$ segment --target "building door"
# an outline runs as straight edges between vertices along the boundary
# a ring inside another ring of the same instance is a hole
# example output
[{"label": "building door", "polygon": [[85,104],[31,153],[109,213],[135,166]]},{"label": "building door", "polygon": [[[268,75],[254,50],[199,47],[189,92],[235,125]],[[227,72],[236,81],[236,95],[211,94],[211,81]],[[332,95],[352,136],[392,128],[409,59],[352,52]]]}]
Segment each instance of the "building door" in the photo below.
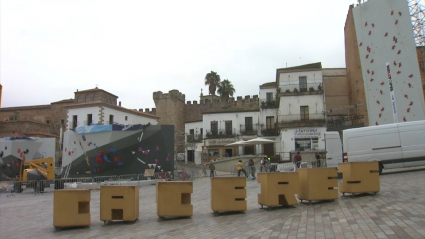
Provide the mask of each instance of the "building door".
[{"label": "building door", "polygon": [[255,155],[254,145],[249,145],[251,146],[245,146],[244,149],[244,154],[247,155]]},{"label": "building door", "polygon": [[187,161],[190,162],[194,162],[194,150],[187,150]]},{"label": "building door", "polygon": [[73,115],[72,130],[75,130],[76,126],[77,128],[78,123],[77,119],[78,121],[77,115]]},{"label": "building door", "polygon": [[225,149],[225,156],[228,157],[232,157],[232,149]]},{"label": "building door", "polygon": [[309,106],[300,106],[300,117],[301,121],[308,121],[309,119]]},{"label": "building door", "polygon": [[113,124],[114,122],[114,117],[115,116],[111,115],[109,117],[109,124]]},{"label": "building door", "polygon": [[89,127],[92,123],[92,114],[87,114],[87,124]]},{"label": "building door", "polygon": [[264,144],[263,147],[264,150],[263,151],[266,156],[267,154],[267,157],[271,157],[275,155],[274,150],[274,143],[269,143],[271,144]]}]

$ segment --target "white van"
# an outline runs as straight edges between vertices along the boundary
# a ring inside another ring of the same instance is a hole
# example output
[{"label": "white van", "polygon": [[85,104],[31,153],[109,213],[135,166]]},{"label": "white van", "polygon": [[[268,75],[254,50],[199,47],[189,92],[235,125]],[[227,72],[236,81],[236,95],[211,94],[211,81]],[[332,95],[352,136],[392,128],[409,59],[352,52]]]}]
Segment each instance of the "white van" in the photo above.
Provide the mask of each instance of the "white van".
[{"label": "white van", "polygon": [[339,136],[338,132],[329,132],[325,133],[326,148],[327,154],[327,163],[328,167],[336,167],[339,162],[347,162],[380,161],[380,173],[385,166],[386,169],[416,166],[425,166],[425,120],[419,121],[374,126],[358,128],[343,130],[342,149],[341,146],[341,141],[336,140]]}]

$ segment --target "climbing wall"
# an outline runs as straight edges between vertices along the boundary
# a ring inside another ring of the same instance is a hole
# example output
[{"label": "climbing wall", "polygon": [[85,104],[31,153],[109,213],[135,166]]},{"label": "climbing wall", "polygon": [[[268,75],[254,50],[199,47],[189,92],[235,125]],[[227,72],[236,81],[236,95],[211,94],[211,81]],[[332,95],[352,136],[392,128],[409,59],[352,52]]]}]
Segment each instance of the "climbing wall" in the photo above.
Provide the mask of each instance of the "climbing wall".
[{"label": "climbing wall", "polygon": [[[394,123],[394,119],[393,112],[395,111],[399,122],[425,120],[425,106],[416,51],[408,8],[407,1],[403,0],[371,0],[359,5],[353,9],[353,15],[359,50],[363,78],[369,118],[369,125],[377,125]],[[386,64],[388,61],[394,95],[396,108],[394,110],[390,92],[389,76]]]}]

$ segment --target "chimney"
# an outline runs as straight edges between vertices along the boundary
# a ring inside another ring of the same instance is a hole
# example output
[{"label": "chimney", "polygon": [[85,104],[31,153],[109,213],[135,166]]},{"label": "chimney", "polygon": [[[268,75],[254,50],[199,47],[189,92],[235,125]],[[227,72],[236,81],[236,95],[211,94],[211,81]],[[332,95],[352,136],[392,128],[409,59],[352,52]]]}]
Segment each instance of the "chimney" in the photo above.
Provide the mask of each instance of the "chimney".
[{"label": "chimney", "polygon": [[119,101],[119,106],[121,106],[121,101]]}]

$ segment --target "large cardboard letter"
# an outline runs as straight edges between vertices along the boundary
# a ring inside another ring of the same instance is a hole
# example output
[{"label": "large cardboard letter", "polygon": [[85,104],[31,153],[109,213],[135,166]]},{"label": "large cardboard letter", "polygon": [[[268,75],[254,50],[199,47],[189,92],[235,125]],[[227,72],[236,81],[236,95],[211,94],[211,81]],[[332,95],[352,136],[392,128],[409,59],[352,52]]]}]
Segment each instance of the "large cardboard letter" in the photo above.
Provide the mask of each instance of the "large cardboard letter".
[{"label": "large cardboard letter", "polygon": [[193,192],[193,182],[179,181],[163,181],[157,182],[156,187],[157,216],[161,217],[189,217],[193,215],[193,206],[191,203],[191,195]]},{"label": "large cardboard letter", "polygon": [[223,211],[247,211],[247,203],[246,199],[247,195],[245,187],[246,187],[246,177],[212,177],[211,180],[211,207],[212,211],[216,212]]},{"label": "large cardboard letter", "polygon": [[380,191],[379,170],[379,164],[376,160],[375,162],[364,162],[342,163],[338,164],[339,170],[343,175],[343,182],[339,184],[339,191],[342,193],[376,193]]},{"label": "large cardboard letter", "polygon": [[302,168],[298,170],[299,175],[300,187],[300,192],[298,195],[298,199],[303,200],[312,201],[329,200],[333,200],[338,199],[339,195],[337,187],[338,187],[338,181],[337,168]]},{"label": "large cardboard letter", "polygon": [[133,221],[137,220],[139,216],[139,187],[135,186],[100,186],[100,220],[105,222],[114,220]]},{"label": "large cardboard letter", "polygon": [[90,214],[90,190],[54,190],[54,216],[53,223],[54,227],[68,227],[85,226],[89,226],[91,221]]},{"label": "large cardboard letter", "polygon": [[298,194],[299,188],[299,179],[298,172],[276,172],[272,173],[257,173],[257,182],[261,184],[261,194],[258,194],[258,204],[270,207],[284,205],[295,205],[299,204],[294,194]]}]

